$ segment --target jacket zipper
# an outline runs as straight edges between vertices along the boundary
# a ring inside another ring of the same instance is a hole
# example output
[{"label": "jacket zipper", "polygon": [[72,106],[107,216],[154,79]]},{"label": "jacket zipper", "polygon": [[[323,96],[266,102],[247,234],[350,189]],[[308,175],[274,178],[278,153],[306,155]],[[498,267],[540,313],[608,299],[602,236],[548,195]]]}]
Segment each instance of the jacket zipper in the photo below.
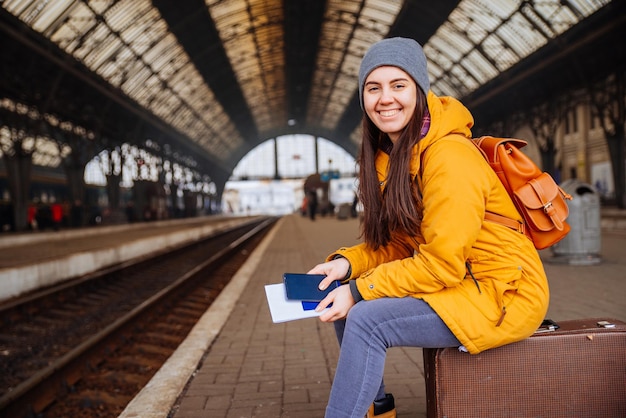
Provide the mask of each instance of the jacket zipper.
[{"label": "jacket zipper", "polygon": [[479,284],[477,280],[473,274],[469,261],[466,261],[465,264],[469,274],[474,282],[479,292],[479,294],[482,294]]}]

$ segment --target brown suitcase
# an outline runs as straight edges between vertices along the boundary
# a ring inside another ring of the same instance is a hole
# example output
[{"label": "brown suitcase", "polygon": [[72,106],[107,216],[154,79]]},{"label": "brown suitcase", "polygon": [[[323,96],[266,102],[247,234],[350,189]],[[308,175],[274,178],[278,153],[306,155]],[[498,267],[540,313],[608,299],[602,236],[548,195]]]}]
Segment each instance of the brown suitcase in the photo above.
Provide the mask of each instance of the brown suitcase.
[{"label": "brown suitcase", "polygon": [[[428,418],[481,417],[559,418],[626,417],[626,323],[613,319],[600,318],[565,321],[559,322],[556,331],[544,326],[529,339],[473,355],[451,348],[423,349],[424,361]],[[606,328],[597,324],[601,321],[607,321],[615,326]]]}]

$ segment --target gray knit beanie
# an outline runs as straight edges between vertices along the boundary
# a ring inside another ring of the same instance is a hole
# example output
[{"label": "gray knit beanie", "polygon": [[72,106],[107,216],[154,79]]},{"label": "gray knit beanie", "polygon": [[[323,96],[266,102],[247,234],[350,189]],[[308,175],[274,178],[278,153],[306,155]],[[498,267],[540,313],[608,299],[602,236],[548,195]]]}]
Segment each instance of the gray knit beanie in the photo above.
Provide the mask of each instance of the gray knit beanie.
[{"label": "gray knit beanie", "polygon": [[422,47],[415,40],[407,38],[396,37],[384,39],[372,45],[363,57],[359,72],[359,97],[361,108],[364,109],[363,96],[363,92],[365,80],[372,71],[381,66],[394,66],[401,69],[410,75],[426,95],[428,93],[430,86],[427,68],[427,62]]}]

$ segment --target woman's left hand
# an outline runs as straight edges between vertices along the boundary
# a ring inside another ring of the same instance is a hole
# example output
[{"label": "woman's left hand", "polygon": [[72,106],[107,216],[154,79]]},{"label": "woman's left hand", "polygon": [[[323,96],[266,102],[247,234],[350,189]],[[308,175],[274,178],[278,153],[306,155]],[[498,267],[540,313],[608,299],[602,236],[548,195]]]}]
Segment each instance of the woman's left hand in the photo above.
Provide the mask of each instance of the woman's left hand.
[{"label": "woman's left hand", "polygon": [[319,317],[322,322],[332,322],[338,320],[343,319],[347,316],[348,312],[355,304],[354,299],[350,290],[349,285],[345,284],[340,286],[328,294],[318,305],[315,310],[319,312],[326,308],[332,303],[332,306]]}]

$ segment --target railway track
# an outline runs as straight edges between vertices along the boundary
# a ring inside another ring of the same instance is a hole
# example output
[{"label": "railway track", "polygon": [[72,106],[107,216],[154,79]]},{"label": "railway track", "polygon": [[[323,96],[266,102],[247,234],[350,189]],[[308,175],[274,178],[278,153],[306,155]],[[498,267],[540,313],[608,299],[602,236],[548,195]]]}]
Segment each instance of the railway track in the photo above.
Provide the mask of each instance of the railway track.
[{"label": "railway track", "polygon": [[182,248],[148,259],[110,269],[48,291],[39,297],[14,306],[0,308],[0,418],[117,417],[125,407],[176,349],[271,226],[276,219],[269,218],[256,221]]}]

